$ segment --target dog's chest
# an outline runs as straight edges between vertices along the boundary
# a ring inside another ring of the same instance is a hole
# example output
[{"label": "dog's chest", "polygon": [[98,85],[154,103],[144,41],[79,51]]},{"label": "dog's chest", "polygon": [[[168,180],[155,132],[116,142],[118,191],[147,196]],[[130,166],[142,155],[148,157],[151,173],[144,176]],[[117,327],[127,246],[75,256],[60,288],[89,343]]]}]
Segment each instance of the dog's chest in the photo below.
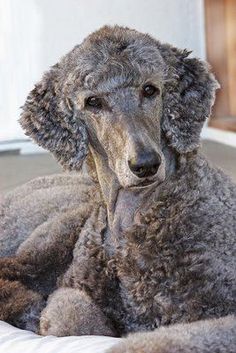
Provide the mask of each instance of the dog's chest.
[{"label": "dog's chest", "polygon": [[156,224],[156,228],[148,233],[143,233],[142,228],[135,228],[127,234],[120,234],[119,238],[107,230],[102,232],[99,228],[96,232],[87,229],[84,237],[80,236],[73,265],[73,286],[85,289],[104,312],[115,324],[120,334],[143,330],[151,330],[162,325],[204,317],[202,311],[204,307],[204,296],[199,298],[199,293],[204,293],[205,270],[207,266],[207,260],[199,247],[197,256],[193,253],[190,239],[180,238],[171,233],[172,227],[165,234],[165,228]]},{"label": "dog's chest", "polygon": [[[146,239],[142,238],[144,235],[141,230],[137,228],[130,233],[120,237],[118,246],[108,247],[109,251],[107,256],[109,259],[108,263],[112,263],[112,272],[111,281],[116,281],[116,287],[111,291],[109,307],[104,309],[108,311],[110,317],[115,320],[119,320],[124,333],[145,330],[153,330],[161,325],[165,325],[181,321],[187,321],[193,318],[198,319],[204,317],[205,293],[209,290],[203,286],[206,280],[209,257],[199,249],[197,258],[191,247],[186,248],[185,244],[186,239],[173,238],[162,233],[162,239],[158,237],[158,232],[154,238]],[[200,292],[202,296],[198,296]]]}]

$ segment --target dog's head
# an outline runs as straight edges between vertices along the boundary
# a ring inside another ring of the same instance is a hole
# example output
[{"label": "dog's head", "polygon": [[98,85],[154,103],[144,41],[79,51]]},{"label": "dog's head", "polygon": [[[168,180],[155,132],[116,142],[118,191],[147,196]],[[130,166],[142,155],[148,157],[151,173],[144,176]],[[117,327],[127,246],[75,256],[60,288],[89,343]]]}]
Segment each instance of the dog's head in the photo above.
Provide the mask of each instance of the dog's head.
[{"label": "dog's head", "polygon": [[24,106],[20,122],[26,132],[40,145],[52,152],[62,165],[68,169],[79,169],[87,153],[89,145],[97,153],[102,154],[123,187],[127,187],[165,180],[165,158],[161,147],[163,135],[170,145],[178,154],[184,154],[197,149],[203,124],[210,112],[218,85],[205,63],[197,59],[188,58],[188,52],[177,49],[167,44],[162,44],[149,36],[130,29],[114,26],[116,27],[105,27],[87,37],[81,45],[77,46],[49,71],[30,93]]}]

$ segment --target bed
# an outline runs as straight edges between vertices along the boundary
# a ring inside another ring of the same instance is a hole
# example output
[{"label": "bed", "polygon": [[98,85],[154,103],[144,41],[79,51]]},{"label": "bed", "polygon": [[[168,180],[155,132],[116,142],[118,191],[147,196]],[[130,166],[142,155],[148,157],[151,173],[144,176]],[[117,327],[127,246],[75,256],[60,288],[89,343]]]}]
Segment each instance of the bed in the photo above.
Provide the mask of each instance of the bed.
[{"label": "bed", "polygon": [[44,336],[40,336],[28,331],[22,330],[12,326],[0,320],[0,353],[71,353],[105,353],[106,350],[119,342],[120,338],[116,338],[103,336],[74,336],[66,337]]}]

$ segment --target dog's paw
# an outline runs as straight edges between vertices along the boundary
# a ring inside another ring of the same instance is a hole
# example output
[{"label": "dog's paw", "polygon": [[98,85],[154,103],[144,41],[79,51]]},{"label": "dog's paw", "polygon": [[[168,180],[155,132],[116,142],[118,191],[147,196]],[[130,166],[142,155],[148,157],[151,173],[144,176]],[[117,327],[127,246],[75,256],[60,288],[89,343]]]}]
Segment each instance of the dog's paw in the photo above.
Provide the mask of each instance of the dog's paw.
[{"label": "dog's paw", "polygon": [[196,321],[197,322],[179,324],[161,327],[151,332],[134,333],[120,341],[120,343],[114,346],[105,353],[205,353],[220,352],[224,353],[235,352],[235,331],[236,325],[235,316],[231,315],[226,317],[216,319]]},{"label": "dog's paw", "polygon": [[145,344],[145,345],[140,342],[140,343],[131,343],[127,341],[128,342],[121,342],[108,350],[106,353],[168,353],[172,353],[172,351],[163,351],[158,349],[158,347],[155,347],[155,351],[149,344]]},{"label": "dog's paw", "polygon": [[47,305],[42,312],[40,320],[40,334],[43,335],[65,336],[96,335],[114,336],[116,334],[107,318],[103,314],[99,308],[94,304],[89,296],[80,290],[71,288],[59,288],[49,297]]},{"label": "dog's paw", "polygon": [[[161,351],[157,348],[159,347],[155,347],[155,351],[151,345],[146,343],[144,344],[141,342],[133,342],[131,343],[128,339],[124,339],[124,340],[114,346],[107,351],[105,352],[108,353],[166,353],[168,352],[166,351]],[[170,351],[167,353],[172,353],[172,351]]]},{"label": "dog's paw", "polygon": [[168,353],[172,352],[173,351],[161,350],[160,350],[157,343],[153,344],[152,339],[148,340],[146,339],[144,334],[134,334],[127,337],[129,338],[124,338],[123,340],[106,352],[107,353]]},{"label": "dog's paw", "polygon": [[157,331],[152,332],[147,332],[131,334],[116,345],[109,349],[106,353],[188,353],[193,353],[192,351],[186,350],[182,343],[177,339],[170,337],[170,339],[166,336],[159,335]]}]

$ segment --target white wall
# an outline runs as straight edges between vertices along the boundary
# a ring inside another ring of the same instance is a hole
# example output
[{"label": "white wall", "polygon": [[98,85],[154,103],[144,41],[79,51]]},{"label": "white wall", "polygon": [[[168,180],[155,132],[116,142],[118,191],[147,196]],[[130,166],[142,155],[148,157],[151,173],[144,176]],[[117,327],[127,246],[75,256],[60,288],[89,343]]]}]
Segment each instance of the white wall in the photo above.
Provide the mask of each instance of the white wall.
[{"label": "white wall", "polygon": [[0,129],[0,141],[21,138],[25,138],[17,122],[20,112],[19,108],[23,103],[28,92],[46,69],[57,61],[64,54],[81,41],[87,34],[105,24],[118,24],[132,27],[144,32],[148,32],[163,41],[169,42],[179,47],[193,49],[194,55],[205,58],[203,11],[203,0],[197,0],[58,0],[0,0]]}]

